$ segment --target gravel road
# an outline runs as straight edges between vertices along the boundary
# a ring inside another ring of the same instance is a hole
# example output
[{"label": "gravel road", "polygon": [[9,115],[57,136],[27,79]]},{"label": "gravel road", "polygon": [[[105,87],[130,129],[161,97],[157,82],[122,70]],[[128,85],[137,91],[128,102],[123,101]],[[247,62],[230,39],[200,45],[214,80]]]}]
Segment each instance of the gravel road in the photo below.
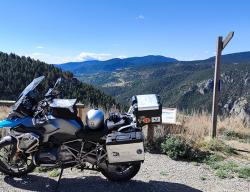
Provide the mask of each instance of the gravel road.
[{"label": "gravel road", "polygon": [[[148,154],[147,152],[145,161],[143,164],[140,171],[134,179],[129,182],[121,183],[108,182],[101,174],[93,171],[84,171],[83,173],[77,170],[72,171],[69,169],[65,170],[59,189],[62,192],[159,192],[174,192],[178,191],[185,192],[197,192],[201,191],[222,192],[241,192],[239,191],[250,192],[250,181],[242,179],[220,179],[214,175],[212,171],[205,165],[196,166],[194,163],[183,162],[179,161],[174,161],[164,155]],[[0,177],[0,191],[6,192],[9,191],[13,192],[20,191],[31,191],[48,192],[53,191],[56,184],[56,178],[48,178],[46,173],[33,173],[23,178],[13,178],[2,175]]]}]

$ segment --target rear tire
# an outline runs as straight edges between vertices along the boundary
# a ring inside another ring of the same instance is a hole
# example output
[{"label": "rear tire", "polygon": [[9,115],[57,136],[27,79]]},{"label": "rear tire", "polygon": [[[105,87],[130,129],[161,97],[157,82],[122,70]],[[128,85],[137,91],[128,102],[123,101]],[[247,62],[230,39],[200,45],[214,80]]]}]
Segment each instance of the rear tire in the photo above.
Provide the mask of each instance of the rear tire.
[{"label": "rear tire", "polygon": [[[1,172],[7,175],[15,177],[20,177],[25,175],[31,172],[35,169],[36,166],[34,165],[32,161],[28,165],[27,161],[23,160],[22,164],[26,163],[25,167],[14,167],[11,162],[6,159],[9,158],[7,153],[10,153],[9,155],[15,154],[17,151],[16,145],[16,141],[12,139],[5,139],[8,137],[6,137],[2,139],[0,142],[0,172]],[[8,151],[8,147],[12,147],[11,150]],[[3,151],[6,152],[6,154],[3,153]],[[8,138],[10,138],[9,135]],[[11,158],[13,158],[12,156]],[[22,160],[21,158],[20,160]]]},{"label": "rear tire", "polygon": [[[140,169],[141,163],[136,163],[138,164],[122,165],[117,165],[117,168],[115,170],[110,168],[103,170],[101,170],[101,172],[108,180],[118,182],[124,182],[130,180],[138,173]],[[125,169],[120,171],[120,167],[123,167],[126,166]]]}]

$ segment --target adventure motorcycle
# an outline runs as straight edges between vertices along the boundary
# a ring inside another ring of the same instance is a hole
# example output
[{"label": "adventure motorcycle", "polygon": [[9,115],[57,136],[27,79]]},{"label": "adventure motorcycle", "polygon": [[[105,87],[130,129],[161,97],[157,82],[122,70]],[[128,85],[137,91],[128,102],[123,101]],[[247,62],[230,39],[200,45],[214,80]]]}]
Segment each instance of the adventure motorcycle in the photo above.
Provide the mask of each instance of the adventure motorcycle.
[{"label": "adventure motorcycle", "polygon": [[[59,92],[57,88],[62,79],[58,79],[54,86],[45,95],[43,100],[38,101],[39,94],[36,89],[45,77],[43,76],[35,79],[25,88],[14,105],[7,119],[0,121],[0,128],[10,128],[9,134],[1,139],[0,144],[0,171],[11,176],[22,176],[34,170],[36,166],[51,168],[61,168],[60,180],[64,168],[75,167],[83,170],[88,169],[99,171],[108,179],[114,181],[124,181],[129,180],[137,174],[144,159],[144,137],[142,131],[142,126],[152,121],[151,123],[161,123],[161,117],[151,117],[156,110],[152,108],[146,110],[145,103],[139,104],[138,98],[134,97],[132,105],[129,112],[123,114],[111,113],[108,119],[104,120],[104,114],[101,110],[95,109],[90,110],[86,116],[86,125],[84,125],[81,119],[77,116],[76,99],[58,99]],[[160,116],[161,105],[157,99],[158,108],[157,115]],[[143,111],[149,111],[149,116],[142,115]],[[142,109],[144,105],[144,109],[140,111],[140,104]]]}]

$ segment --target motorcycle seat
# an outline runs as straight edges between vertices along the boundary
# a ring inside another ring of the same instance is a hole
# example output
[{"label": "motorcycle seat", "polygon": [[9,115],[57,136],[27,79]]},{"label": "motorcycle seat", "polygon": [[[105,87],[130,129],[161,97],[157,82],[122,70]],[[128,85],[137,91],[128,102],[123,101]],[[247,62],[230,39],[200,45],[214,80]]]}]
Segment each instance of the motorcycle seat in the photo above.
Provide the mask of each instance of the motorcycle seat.
[{"label": "motorcycle seat", "polygon": [[110,120],[106,120],[106,122],[105,123],[109,131],[116,130],[120,128],[120,127],[125,125],[126,123],[124,119],[119,120],[121,121],[115,123],[115,122]]},{"label": "motorcycle seat", "polygon": [[80,130],[76,132],[76,136],[79,138],[86,140],[84,141],[89,141],[98,142],[103,136],[107,134],[107,128],[105,127],[102,128],[97,130],[93,130],[89,128],[86,126],[80,129]]}]

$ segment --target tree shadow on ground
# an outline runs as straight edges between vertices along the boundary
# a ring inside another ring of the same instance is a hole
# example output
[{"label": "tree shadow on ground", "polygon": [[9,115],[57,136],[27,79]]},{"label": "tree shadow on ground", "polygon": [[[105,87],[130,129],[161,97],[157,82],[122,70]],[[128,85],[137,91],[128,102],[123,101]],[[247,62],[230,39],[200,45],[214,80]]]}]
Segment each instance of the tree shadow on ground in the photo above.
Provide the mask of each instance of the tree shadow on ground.
[{"label": "tree shadow on ground", "polygon": [[[89,177],[67,178],[62,178],[58,191],[63,192],[181,192],[202,192],[199,190],[182,184],[159,181],[150,180],[149,182],[145,182],[137,180],[132,180],[128,182],[116,183],[118,182],[111,182],[99,176],[87,176]],[[14,187],[16,191],[25,190],[43,192],[51,192],[55,191],[55,187],[57,183],[55,180],[46,177],[34,175],[31,175],[18,179],[7,176],[3,179],[6,183]]]}]

